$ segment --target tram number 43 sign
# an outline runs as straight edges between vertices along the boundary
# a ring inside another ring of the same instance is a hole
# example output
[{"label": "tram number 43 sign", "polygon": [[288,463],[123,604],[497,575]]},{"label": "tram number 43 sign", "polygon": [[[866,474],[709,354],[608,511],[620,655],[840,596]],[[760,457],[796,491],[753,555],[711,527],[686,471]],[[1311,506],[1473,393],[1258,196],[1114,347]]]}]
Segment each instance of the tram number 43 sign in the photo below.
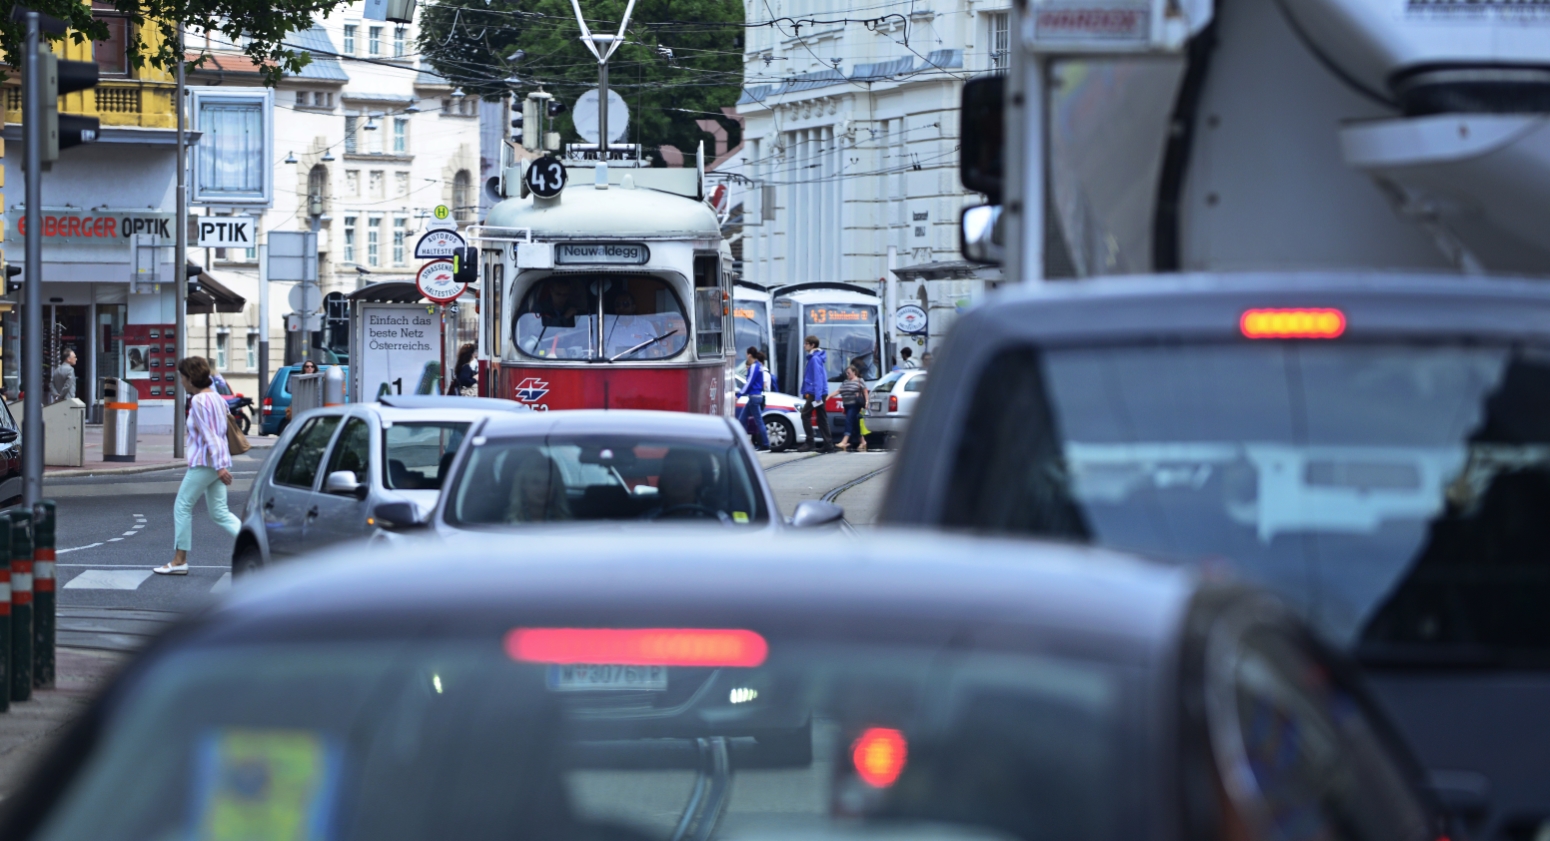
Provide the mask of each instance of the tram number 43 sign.
[{"label": "tram number 43 sign", "polygon": [[567,173],[560,160],[552,156],[545,156],[532,163],[525,174],[526,185],[531,193],[543,198],[553,198],[561,192],[567,180]]},{"label": "tram number 43 sign", "polygon": [[459,297],[466,288],[465,284],[458,282],[455,278],[455,267],[451,260],[436,260],[427,263],[418,271],[416,282],[417,288],[425,298],[439,304],[449,303]]}]

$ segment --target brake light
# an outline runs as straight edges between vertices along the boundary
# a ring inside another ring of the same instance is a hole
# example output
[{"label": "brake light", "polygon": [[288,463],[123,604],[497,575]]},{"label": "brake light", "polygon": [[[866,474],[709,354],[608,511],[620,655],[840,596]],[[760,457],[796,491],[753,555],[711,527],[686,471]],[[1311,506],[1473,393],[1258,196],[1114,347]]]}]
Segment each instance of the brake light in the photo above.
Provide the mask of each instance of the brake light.
[{"label": "brake light", "polygon": [[512,659],[524,662],[566,664],[648,665],[703,667],[757,667],[763,663],[768,653],[767,643],[761,635],[747,630],[723,629],[589,629],[567,628],[517,628],[508,633],[505,640],[506,651]]},{"label": "brake light", "polygon": [[898,399],[896,395],[890,395],[888,402],[888,412],[898,412]]},{"label": "brake light", "polygon": [[852,744],[852,761],[858,775],[865,783],[876,788],[887,788],[896,782],[907,762],[907,741],[898,729],[873,727],[866,730]]},{"label": "brake light", "polygon": [[1342,311],[1332,308],[1300,308],[1296,309],[1251,309],[1244,312],[1240,319],[1240,329],[1245,338],[1256,339],[1335,339],[1345,332],[1347,321]]},{"label": "brake light", "polygon": [[272,398],[266,397],[262,399],[262,411],[265,415],[271,413],[272,407]]}]

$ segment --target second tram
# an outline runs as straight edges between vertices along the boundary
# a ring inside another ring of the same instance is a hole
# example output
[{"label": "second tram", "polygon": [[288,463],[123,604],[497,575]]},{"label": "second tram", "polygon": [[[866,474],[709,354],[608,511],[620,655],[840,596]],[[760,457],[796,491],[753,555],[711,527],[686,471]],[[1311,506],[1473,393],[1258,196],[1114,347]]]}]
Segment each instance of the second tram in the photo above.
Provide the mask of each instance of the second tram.
[{"label": "second tram", "polygon": [[732,374],[735,358],[731,311],[730,253],[724,244],[717,215],[699,196],[700,185],[688,186],[694,170],[612,169],[608,186],[595,186],[589,167],[553,199],[531,196],[498,203],[472,237],[484,253],[485,287],[495,293],[481,308],[494,385],[492,395],[514,399],[538,410],[587,408],[652,409],[730,415]]},{"label": "second tram", "polygon": [[773,321],[779,375],[790,394],[799,394],[805,360],[804,343],[806,336],[816,336],[825,352],[827,374],[830,382],[837,383],[844,379],[846,365],[856,365],[864,380],[871,382],[882,377],[882,354],[881,301],[875,292],[859,285],[833,282],[807,282],[778,287],[774,290],[775,302]]}]

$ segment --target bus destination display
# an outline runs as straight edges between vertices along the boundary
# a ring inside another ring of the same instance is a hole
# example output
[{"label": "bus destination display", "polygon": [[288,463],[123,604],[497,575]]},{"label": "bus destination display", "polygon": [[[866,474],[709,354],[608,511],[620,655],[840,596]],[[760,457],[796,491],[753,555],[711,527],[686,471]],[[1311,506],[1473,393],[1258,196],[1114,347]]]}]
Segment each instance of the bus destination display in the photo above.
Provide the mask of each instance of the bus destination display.
[{"label": "bus destination display", "polygon": [[832,306],[815,306],[809,307],[804,311],[807,324],[864,323],[871,323],[875,315],[874,307],[858,306]]}]

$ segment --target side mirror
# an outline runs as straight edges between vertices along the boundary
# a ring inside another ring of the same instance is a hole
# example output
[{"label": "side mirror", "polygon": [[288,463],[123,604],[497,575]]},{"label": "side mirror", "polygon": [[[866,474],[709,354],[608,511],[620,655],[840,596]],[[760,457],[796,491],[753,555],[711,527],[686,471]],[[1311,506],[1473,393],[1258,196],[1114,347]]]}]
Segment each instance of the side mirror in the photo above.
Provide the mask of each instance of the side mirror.
[{"label": "side mirror", "polygon": [[964,188],[986,194],[992,203],[1000,203],[1003,185],[1005,75],[975,77],[964,84],[961,97],[960,132],[960,178]]},{"label": "side mirror", "polygon": [[19,437],[19,433],[16,429],[0,428],[0,444],[7,444],[14,443]]},{"label": "side mirror", "polygon": [[1004,258],[1004,243],[1002,222],[1002,207],[998,205],[981,205],[964,208],[960,222],[960,250],[966,260],[977,263],[990,264],[1000,264]]},{"label": "side mirror", "polygon": [[796,507],[790,522],[793,527],[800,528],[811,528],[838,524],[844,518],[844,510],[842,506],[834,503],[817,500],[806,500],[799,503]]},{"label": "side mirror", "polygon": [[347,470],[342,470],[329,473],[325,480],[324,492],[333,495],[352,496],[358,499],[364,499],[369,489],[367,485],[358,482],[354,473]]},{"label": "side mirror", "polygon": [[427,522],[420,517],[418,506],[414,502],[398,501],[378,504],[373,510],[373,517],[376,526],[389,531],[409,530],[426,526]]}]

